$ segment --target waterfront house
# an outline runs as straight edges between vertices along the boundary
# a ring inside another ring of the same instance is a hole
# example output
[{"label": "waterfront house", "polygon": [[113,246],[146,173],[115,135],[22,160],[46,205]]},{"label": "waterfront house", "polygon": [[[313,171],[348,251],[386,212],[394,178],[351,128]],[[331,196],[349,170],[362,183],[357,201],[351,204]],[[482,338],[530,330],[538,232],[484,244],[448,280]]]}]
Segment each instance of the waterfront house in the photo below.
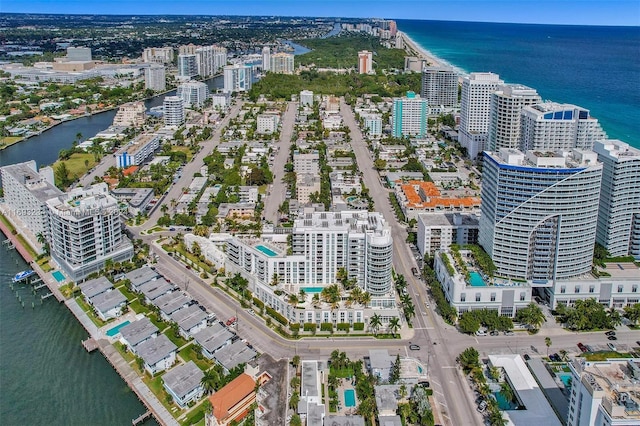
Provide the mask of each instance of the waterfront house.
[{"label": "waterfront house", "polygon": [[150,281],[160,278],[160,275],[153,269],[146,265],[140,268],[129,272],[125,274],[125,278],[129,280],[132,286],[135,291],[139,291],[140,286]]},{"label": "waterfront house", "polygon": [[108,291],[113,289],[113,285],[106,277],[102,276],[101,277],[87,281],[79,285],[80,290],[82,295],[88,300],[100,294]]},{"label": "waterfront house", "polygon": [[209,359],[214,359],[214,353],[223,347],[230,344],[235,334],[230,331],[220,323],[216,323],[208,327],[207,327],[192,335],[196,341],[202,348],[202,354]]},{"label": "waterfront house", "polygon": [[122,315],[123,311],[126,307],[127,299],[118,289],[110,289],[91,298],[89,301],[94,308],[99,317],[104,321]]},{"label": "waterfront house", "polygon": [[158,334],[159,330],[146,316],[141,319],[133,322],[125,326],[120,329],[120,339],[121,343],[125,344],[132,353],[137,353],[136,348],[138,345],[150,339],[155,338]]},{"label": "waterfront house", "polygon": [[257,356],[257,352],[246,343],[241,340],[237,340],[229,345],[223,347],[214,354],[215,361],[223,367],[227,373],[242,363],[247,363],[252,360]]},{"label": "waterfront house", "polygon": [[178,310],[170,315],[170,320],[178,324],[180,335],[187,339],[191,338],[193,334],[205,328],[207,324],[208,314],[200,305],[194,304]]},{"label": "waterfront house", "polygon": [[[365,426],[365,422],[363,417],[359,415],[330,415],[324,417],[323,421],[325,426]],[[380,423],[382,424],[386,426],[386,423]]]},{"label": "waterfront house", "polygon": [[183,409],[192,401],[197,401],[202,397],[204,390],[200,380],[204,377],[204,374],[192,360],[187,363],[177,366],[166,373],[162,378],[164,387],[168,393],[172,396],[174,401]]},{"label": "waterfront house", "polygon": [[153,303],[159,308],[162,319],[166,321],[171,321],[171,314],[183,308],[185,308],[193,302],[193,300],[185,294],[181,292],[171,292],[157,298]]},{"label": "waterfront house", "polygon": [[155,300],[161,296],[171,292],[177,288],[174,285],[168,282],[164,278],[160,278],[155,280],[148,282],[144,284],[139,287],[139,291],[145,296],[146,303],[154,303]]},{"label": "waterfront house", "polygon": [[157,337],[146,341],[138,345],[136,349],[138,356],[144,360],[144,368],[152,375],[170,368],[174,363],[176,359],[176,353],[177,347],[174,343],[170,341],[166,335],[161,334]]}]

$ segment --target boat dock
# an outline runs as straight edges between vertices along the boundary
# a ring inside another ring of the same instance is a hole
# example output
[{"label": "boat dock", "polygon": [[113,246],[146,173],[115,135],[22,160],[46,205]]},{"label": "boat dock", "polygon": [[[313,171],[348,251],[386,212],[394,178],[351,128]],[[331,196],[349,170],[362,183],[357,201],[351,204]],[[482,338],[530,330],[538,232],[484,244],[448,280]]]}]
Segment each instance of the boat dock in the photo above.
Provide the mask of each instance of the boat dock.
[{"label": "boat dock", "polygon": [[97,349],[98,349],[98,343],[93,338],[89,338],[81,342],[86,351],[90,353]]},{"label": "boat dock", "polygon": [[132,420],[132,426],[137,426],[138,424],[143,422],[152,416],[152,415],[151,411],[147,411],[135,419]]}]

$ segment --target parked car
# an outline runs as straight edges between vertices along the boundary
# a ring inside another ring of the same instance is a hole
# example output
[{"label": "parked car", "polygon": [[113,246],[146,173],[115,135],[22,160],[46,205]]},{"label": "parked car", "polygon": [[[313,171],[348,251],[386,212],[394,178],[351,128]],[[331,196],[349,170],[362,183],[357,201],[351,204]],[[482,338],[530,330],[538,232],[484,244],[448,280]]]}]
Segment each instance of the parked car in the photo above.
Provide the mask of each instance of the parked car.
[{"label": "parked car", "polygon": [[498,336],[499,334],[500,333],[496,330],[492,330],[490,333],[491,336]]},{"label": "parked car", "polygon": [[235,316],[230,318],[226,321],[225,325],[229,326],[235,323],[237,319],[236,318]]},{"label": "parked car", "polygon": [[175,231],[175,227],[171,227],[170,226],[169,231]]},{"label": "parked car", "polygon": [[635,342],[637,343],[636,344],[640,347],[640,340]]},{"label": "parked car", "polygon": [[617,352],[616,346],[615,345],[611,343],[607,343],[607,347],[612,351]]},{"label": "parked car", "polygon": [[587,348],[584,344],[580,343],[577,344],[577,345],[582,352],[587,352]]},{"label": "parked car", "polygon": [[481,330],[483,329],[479,330],[474,334],[477,336],[487,336],[487,334],[486,330]]},{"label": "parked car", "polygon": [[528,354],[524,354],[524,358],[526,362],[527,361],[530,360],[530,356]]},{"label": "parked car", "polygon": [[191,266],[189,265],[185,265],[186,269],[190,270],[191,268]]},{"label": "parked car", "polygon": [[615,336],[616,334],[616,332],[614,331],[607,331],[605,334],[605,335],[610,336]]},{"label": "parked car", "polygon": [[612,341],[617,340],[617,337],[614,335],[609,335],[607,338]]},{"label": "parked car", "polygon": [[504,331],[504,335],[510,336],[514,335],[514,332],[510,330],[506,331]]},{"label": "parked car", "polygon": [[409,347],[410,350],[420,350],[420,346],[415,344],[410,344]]},{"label": "parked car", "polygon": [[418,385],[426,388],[430,387],[430,382],[428,381],[420,381],[422,382],[418,382]]}]

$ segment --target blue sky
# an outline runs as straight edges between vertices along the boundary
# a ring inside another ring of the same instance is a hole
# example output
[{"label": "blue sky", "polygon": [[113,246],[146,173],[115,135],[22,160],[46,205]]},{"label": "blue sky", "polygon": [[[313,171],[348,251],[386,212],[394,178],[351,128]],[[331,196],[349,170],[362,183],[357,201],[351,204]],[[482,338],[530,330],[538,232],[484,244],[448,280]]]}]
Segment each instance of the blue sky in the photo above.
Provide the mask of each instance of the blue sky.
[{"label": "blue sky", "polygon": [[193,0],[180,1],[172,0],[109,0],[105,1],[69,0],[0,0],[0,12],[115,14],[162,14],[249,15],[304,16],[379,17],[401,19],[420,19],[558,24],[611,25],[625,25],[640,26],[640,0],[494,0],[490,1],[478,0],[325,0]]}]

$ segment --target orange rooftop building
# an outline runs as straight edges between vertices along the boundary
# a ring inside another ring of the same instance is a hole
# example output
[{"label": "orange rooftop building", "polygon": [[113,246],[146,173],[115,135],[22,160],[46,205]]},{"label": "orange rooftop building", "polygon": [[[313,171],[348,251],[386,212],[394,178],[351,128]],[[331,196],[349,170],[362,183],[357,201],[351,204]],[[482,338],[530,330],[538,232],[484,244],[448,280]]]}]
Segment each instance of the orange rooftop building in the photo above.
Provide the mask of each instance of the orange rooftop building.
[{"label": "orange rooftop building", "polygon": [[395,188],[399,203],[407,220],[418,219],[418,214],[428,212],[453,212],[457,211],[462,212],[466,211],[471,212],[479,209],[481,201],[479,197],[444,197],[434,183],[430,182],[418,181],[412,180],[405,184],[396,185]]},{"label": "orange rooftop building", "polygon": [[264,372],[256,377],[258,371],[257,367],[252,367],[248,365],[245,368],[245,372],[229,383],[214,394],[209,397],[212,409],[212,413],[208,413],[205,417],[205,426],[225,426],[233,421],[240,422],[249,413],[251,406],[256,400],[256,383],[263,384],[268,381],[271,377],[268,373]]}]

